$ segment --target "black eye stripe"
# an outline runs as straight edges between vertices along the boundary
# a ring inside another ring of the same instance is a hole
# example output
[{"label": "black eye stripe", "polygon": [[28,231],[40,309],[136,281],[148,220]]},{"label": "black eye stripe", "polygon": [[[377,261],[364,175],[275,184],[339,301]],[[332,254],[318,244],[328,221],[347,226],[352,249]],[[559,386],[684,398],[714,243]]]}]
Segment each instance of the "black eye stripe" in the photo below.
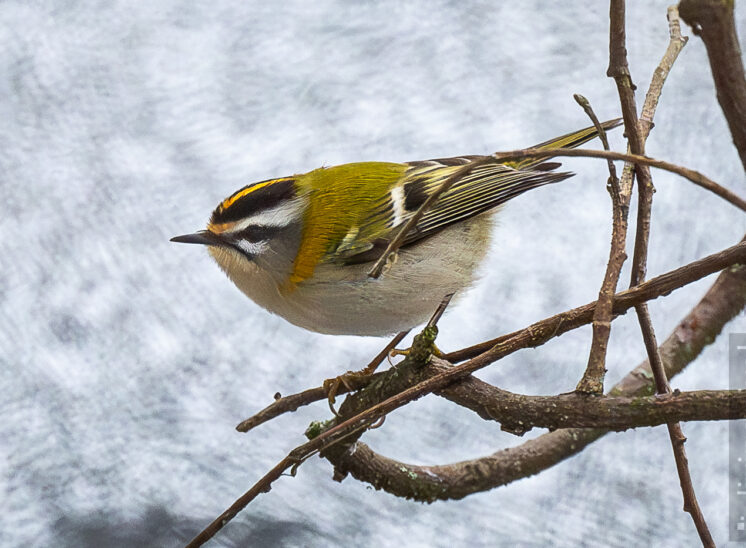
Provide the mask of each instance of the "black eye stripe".
[{"label": "black eye stripe", "polygon": [[264,186],[259,186],[270,181],[255,183],[238,191],[234,195],[254,186],[260,187],[237,199],[224,209],[222,204],[217,207],[213,213],[210,222],[214,224],[221,224],[238,221],[263,210],[269,209],[295,196],[295,183],[293,179],[281,179]]},{"label": "black eye stripe", "polygon": [[232,234],[232,238],[236,240],[243,239],[253,243],[269,240],[276,236],[283,228],[278,226],[261,226],[253,225],[247,227],[240,231]]}]

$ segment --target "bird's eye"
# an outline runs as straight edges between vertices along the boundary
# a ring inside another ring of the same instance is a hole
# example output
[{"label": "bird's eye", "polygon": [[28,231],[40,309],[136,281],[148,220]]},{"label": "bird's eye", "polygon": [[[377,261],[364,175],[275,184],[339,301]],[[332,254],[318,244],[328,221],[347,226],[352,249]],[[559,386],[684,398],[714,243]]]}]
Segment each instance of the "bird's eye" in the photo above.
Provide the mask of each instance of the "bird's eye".
[{"label": "bird's eye", "polygon": [[245,240],[253,243],[270,240],[282,230],[282,227],[272,226],[257,226],[255,225],[247,227],[236,233],[232,236],[237,240]]}]

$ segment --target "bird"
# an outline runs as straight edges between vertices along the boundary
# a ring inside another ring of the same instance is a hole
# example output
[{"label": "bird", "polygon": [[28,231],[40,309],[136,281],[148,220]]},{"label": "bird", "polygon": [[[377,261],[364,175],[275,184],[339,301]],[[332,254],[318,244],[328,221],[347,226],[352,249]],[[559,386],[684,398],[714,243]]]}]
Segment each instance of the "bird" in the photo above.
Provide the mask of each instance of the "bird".
[{"label": "bird", "polygon": [[[574,173],[555,170],[562,164],[544,159],[524,159],[505,163],[490,155],[471,155],[410,162],[359,162],[315,169],[310,172],[260,181],[245,186],[228,196],[214,209],[205,230],[172,238],[173,242],[204,245],[228,278],[256,304],[297,326],[316,332],[337,335],[383,336],[412,329],[424,323],[448,294],[460,295],[475,283],[478,269],[493,241],[493,223],[506,202],[529,190],[568,179]],[[369,275],[372,266],[399,231],[443,181],[457,173],[461,174],[410,230],[378,279]],[[592,126],[534,145],[539,149],[574,148],[598,136],[598,129]],[[600,124],[605,130],[617,127],[622,122],[618,118]]]}]

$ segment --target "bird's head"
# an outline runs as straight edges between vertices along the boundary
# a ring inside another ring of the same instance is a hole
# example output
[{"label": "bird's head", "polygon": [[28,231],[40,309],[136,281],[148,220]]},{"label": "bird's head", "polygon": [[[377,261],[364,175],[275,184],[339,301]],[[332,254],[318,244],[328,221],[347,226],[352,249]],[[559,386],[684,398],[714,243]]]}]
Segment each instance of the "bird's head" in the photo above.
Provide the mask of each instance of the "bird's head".
[{"label": "bird's head", "polygon": [[170,238],[174,242],[207,245],[210,253],[222,268],[233,278],[237,271],[251,271],[260,268],[278,269],[283,265],[288,268],[292,263],[297,246],[306,200],[297,192],[295,179],[290,177],[257,182],[240,189],[224,200],[216,207],[205,230]]}]

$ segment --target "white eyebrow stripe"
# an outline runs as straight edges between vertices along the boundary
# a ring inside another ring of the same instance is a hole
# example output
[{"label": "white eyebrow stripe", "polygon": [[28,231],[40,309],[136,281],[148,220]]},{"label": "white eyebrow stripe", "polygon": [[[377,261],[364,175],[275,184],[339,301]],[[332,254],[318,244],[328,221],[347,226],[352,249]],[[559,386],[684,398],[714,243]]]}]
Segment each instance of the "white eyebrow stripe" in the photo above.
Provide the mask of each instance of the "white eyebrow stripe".
[{"label": "white eyebrow stripe", "polygon": [[294,198],[268,209],[253,214],[234,224],[227,233],[234,233],[239,232],[250,226],[281,227],[285,227],[298,220],[301,211],[305,204],[305,200],[298,198]]},{"label": "white eyebrow stripe", "polygon": [[268,247],[268,241],[265,240],[257,242],[251,242],[242,239],[236,242],[236,245],[243,251],[249,255],[256,255],[260,254],[265,251]]},{"label": "white eyebrow stripe", "polygon": [[403,185],[398,185],[391,190],[391,195],[394,217],[394,221],[393,226],[397,226],[403,222],[405,211],[405,197]]}]

